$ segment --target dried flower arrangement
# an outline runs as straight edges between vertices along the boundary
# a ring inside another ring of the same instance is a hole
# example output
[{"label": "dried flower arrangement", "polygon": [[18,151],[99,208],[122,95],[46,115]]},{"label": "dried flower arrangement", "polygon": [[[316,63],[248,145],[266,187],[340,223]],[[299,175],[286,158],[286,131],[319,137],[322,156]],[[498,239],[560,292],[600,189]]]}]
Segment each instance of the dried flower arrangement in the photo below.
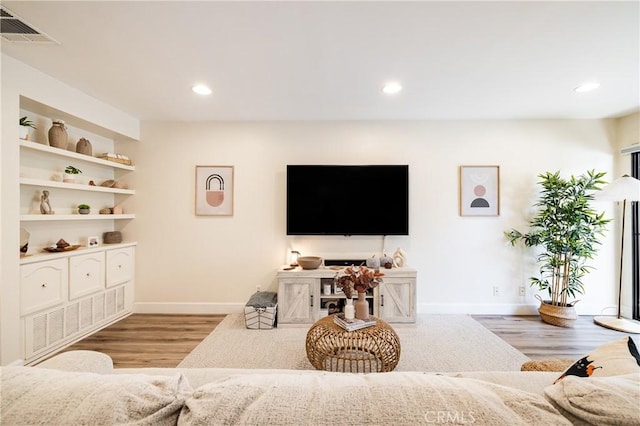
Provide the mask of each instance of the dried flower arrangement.
[{"label": "dried flower arrangement", "polygon": [[351,266],[346,268],[343,273],[338,272],[334,278],[334,283],[340,288],[341,288],[347,298],[351,298],[355,295],[354,292],[363,293],[370,289],[375,288],[382,280],[383,273],[376,269],[370,269],[364,266],[355,266]]}]

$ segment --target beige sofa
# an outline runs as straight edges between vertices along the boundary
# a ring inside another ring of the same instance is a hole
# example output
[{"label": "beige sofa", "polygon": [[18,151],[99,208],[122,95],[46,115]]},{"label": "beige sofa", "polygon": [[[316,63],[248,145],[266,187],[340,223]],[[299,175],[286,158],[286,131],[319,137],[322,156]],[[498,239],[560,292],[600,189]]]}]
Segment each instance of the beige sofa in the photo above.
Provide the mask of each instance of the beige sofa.
[{"label": "beige sofa", "polygon": [[290,370],[245,370],[205,368],[158,368],[114,369],[111,358],[98,352],[74,351],[60,354],[34,367],[6,367],[1,370],[2,399],[0,424],[5,425],[23,425],[32,424],[65,425],[133,424],[142,425],[224,425],[228,424],[257,425],[408,425],[431,424],[520,425],[608,424],[640,424],[638,412],[638,374],[606,378],[589,378],[567,377],[558,384],[553,385],[559,374],[550,372],[477,372],[438,374],[425,372],[403,372],[356,374]]}]

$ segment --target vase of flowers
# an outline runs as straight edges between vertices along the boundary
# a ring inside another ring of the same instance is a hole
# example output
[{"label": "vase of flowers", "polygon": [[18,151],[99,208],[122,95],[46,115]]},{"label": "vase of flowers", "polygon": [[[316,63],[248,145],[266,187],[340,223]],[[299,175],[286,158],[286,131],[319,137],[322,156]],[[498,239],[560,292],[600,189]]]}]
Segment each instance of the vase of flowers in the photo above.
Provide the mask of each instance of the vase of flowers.
[{"label": "vase of flowers", "polygon": [[334,278],[334,282],[337,287],[341,288],[347,298],[350,299],[357,293],[359,299],[354,303],[355,311],[355,318],[365,320],[369,318],[369,304],[366,298],[366,294],[367,290],[375,288],[378,284],[382,282],[382,277],[384,274],[377,269],[372,269],[362,266],[353,266],[353,265],[340,272],[338,272]]}]

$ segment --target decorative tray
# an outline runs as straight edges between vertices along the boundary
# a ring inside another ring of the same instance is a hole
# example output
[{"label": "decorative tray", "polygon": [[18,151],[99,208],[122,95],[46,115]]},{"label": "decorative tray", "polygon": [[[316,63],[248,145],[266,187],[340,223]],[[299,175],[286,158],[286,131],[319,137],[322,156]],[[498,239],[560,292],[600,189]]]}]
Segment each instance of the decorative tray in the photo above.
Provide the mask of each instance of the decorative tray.
[{"label": "decorative tray", "polygon": [[72,245],[62,248],[58,248],[48,247],[44,248],[45,251],[50,252],[60,252],[71,251],[76,249],[80,247],[80,245]]}]

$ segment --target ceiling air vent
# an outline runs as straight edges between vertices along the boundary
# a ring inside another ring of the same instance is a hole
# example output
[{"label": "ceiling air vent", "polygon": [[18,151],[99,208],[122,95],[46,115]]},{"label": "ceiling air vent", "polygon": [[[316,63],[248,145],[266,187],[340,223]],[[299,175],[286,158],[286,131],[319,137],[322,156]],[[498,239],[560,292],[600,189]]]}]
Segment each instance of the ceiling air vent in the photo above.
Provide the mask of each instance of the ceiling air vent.
[{"label": "ceiling air vent", "polygon": [[26,22],[4,7],[0,7],[0,35],[4,41],[15,42],[38,43],[58,43],[53,39]]}]

